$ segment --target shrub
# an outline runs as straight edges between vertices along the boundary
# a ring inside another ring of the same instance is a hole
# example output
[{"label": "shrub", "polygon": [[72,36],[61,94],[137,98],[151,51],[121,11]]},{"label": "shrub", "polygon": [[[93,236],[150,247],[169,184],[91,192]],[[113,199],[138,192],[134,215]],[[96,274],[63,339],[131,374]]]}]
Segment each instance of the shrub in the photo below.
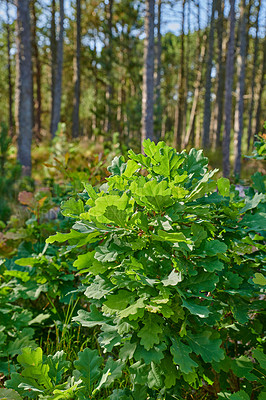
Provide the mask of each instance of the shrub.
[{"label": "shrub", "polygon": [[208,172],[208,161],[201,152],[193,149],[189,152],[176,153],[174,149],[161,142],[156,145],[148,140],[143,143],[146,156],[129,151],[129,162],[117,156],[109,168],[111,175],[98,191],[89,184],[84,184],[85,189],[78,199],[72,198],[62,204],[62,214],[75,220],[72,230],[66,234],[58,233],[48,239],[48,243],[69,241],[70,245],[84,250],[73,265],[84,275],[82,288],[90,303],[90,312],[82,308],[73,320],[86,327],[100,326],[99,343],[104,353],[114,352],[127,365],[131,381],[131,387],[117,390],[111,399],[128,398],[139,400],[148,398],[183,399],[185,391],[202,387],[212,398],[245,399],[251,398],[262,400],[265,392],[260,394],[265,365],[265,356],[262,351],[263,286],[266,280],[263,274],[265,227],[265,193],[257,194],[251,187],[244,198],[240,198],[238,193],[226,178],[220,178],[216,183],[214,176],[216,170]]}]

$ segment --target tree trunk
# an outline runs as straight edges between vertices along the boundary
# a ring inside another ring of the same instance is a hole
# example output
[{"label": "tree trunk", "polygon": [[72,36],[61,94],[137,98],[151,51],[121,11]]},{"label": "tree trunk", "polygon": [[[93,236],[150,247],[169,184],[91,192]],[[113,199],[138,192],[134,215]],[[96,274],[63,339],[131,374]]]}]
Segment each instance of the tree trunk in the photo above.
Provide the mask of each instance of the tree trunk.
[{"label": "tree trunk", "polygon": [[213,149],[215,150],[221,147],[222,144],[221,139],[221,132],[223,120],[223,115],[224,95],[223,97],[225,82],[225,66],[223,54],[223,46],[224,40],[223,36],[224,14],[224,0],[218,0],[217,4],[218,16],[216,26],[218,41],[218,48],[217,71],[217,81],[216,100],[214,112],[214,132]]},{"label": "tree trunk", "polygon": [[[112,82],[112,73],[113,51],[113,37],[112,33],[113,19],[113,0],[109,0],[108,2],[107,9],[108,31],[108,41],[107,74],[107,78],[106,97],[107,115],[106,119],[105,128],[106,133],[110,133],[111,128],[112,110],[113,87]],[[110,138],[112,136],[109,134]]]},{"label": "tree trunk", "polygon": [[22,175],[27,176],[31,176],[31,154],[32,132],[32,72],[31,49],[31,38],[30,17],[29,0],[16,0],[17,11],[16,30],[16,42],[17,46],[16,65],[16,121],[18,137],[18,160],[22,166]]},{"label": "tree trunk", "polygon": [[76,53],[74,59],[74,75],[73,79],[74,83],[74,91],[73,110],[73,114],[72,137],[76,139],[79,135],[79,118],[80,96],[80,64],[81,42],[81,0],[76,0],[76,7],[77,11],[76,18]]},{"label": "tree trunk", "polygon": [[56,11],[56,0],[52,0],[51,9],[51,20],[50,39],[51,61],[51,125],[50,130],[52,127],[52,122],[54,118],[54,108],[55,88],[56,74],[57,52],[56,30],[56,23],[55,19]]},{"label": "tree trunk", "polygon": [[211,93],[212,79],[211,77],[213,58],[214,31],[215,21],[216,0],[212,0],[212,8],[210,25],[210,29],[208,41],[209,45],[208,50],[207,64],[206,77],[206,84],[204,104],[204,111],[203,130],[202,145],[204,149],[209,148],[210,144],[210,132],[211,110]]},{"label": "tree trunk", "polygon": [[230,137],[231,129],[232,95],[233,84],[234,66],[234,62],[235,26],[235,0],[230,0],[230,27],[229,40],[227,48],[226,70],[225,89],[225,121],[223,143],[223,176],[228,177],[230,173]]},{"label": "tree trunk", "polygon": [[253,136],[252,131],[253,114],[254,106],[255,81],[255,80],[258,64],[257,60],[258,56],[258,39],[259,21],[259,17],[261,2],[261,0],[258,1],[258,6],[256,20],[255,27],[256,25],[256,33],[254,41],[254,49],[253,66],[251,82],[251,98],[248,115],[249,115],[248,134],[247,146],[247,150],[249,150],[250,146],[251,138]]},{"label": "tree trunk", "polygon": [[261,108],[262,96],[264,89],[265,84],[266,64],[266,41],[264,38],[263,51],[263,58],[262,73],[260,82],[259,91],[258,101],[256,115],[256,125],[255,134],[258,134],[262,128],[261,122]]},{"label": "tree trunk", "polygon": [[198,0],[197,5],[198,10],[197,19],[198,26],[197,27],[197,41],[196,45],[197,51],[197,73],[194,88],[195,86],[193,101],[190,113],[190,117],[189,121],[188,128],[184,137],[183,146],[184,148],[188,145],[192,132],[195,126],[195,120],[197,107],[200,94],[200,90],[202,78],[202,67],[205,56],[206,48],[206,35],[204,35],[203,40],[201,39],[200,16],[200,4]]},{"label": "tree trunk", "polygon": [[62,83],[63,58],[64,31],[64,0],[59,0],[60,8],[59,34],[57,42],[56,66],[54,87],[53,100],[52,106],[53,105],[51,125],[51,135],[53,139],[58,128],[58,125],[60,121],[61,105]]},{"label": "tree trunk", "polygon": [[193,127],[195,124],[195,119],[198,102],[200,94],[201,85],[202,79],[202,63],[205,57],[206,45],[206,38],[203,38],[203,42],[201,46],[201,51],[198,62],[198,67],[195,84],[195,88],[192,106],[190,114],[189,124],[186,133],[183,145],[184,145],[185,148],[188,144],[192,133]]},{"label": "tree trunk", "polygon": [[7,34],[7,51],[8,71],[8,91],[9,95],[8,97],[9,101],[8,105],[9,125],[9,133],[11,137],[14,135],[13,111],[13,87],[12,82],[11,61],[11,55],[10,51],[11,47],[10,32],[10,27],[9,6],[9,0],[6,0],[6,12],[7,22],[6,26]]},{"label": "tree trunk", "polygon": [[235,158],[234,167],[234,172],[235,176],[240,176],[241,166],[241,148],[243,132],[243,125],[244,103],[245,79],[245,66],[246,44],[246,18],[245,9],[246,5],[245,0],[241,0],[240,15],[239,38],[239,51],[237,57],[237,73],[238,79],[236,93],[236,105],[234,137],[234,154]]},{"label": "tree trunk", "polygon": [[183,118],[185,106],[184,101],[185,103],[185,91],[184,56],[184,40],[185,36],[184,32],[185,12],[185,6],[186,0],[183,0],[182,17],[182,21],[181,44],[180,64],[179,75],[179,80],[178,78],[179,83],[178,96],[177,106],[175,114],[174,139],[174,146],[180,151],[181,146],[183,130],[183,126],[184,118]]},{"label": "tree trunk", "polygon": [[156,66],[156,70],[155,93],[155,97],[156,119],[156,132],[155,134],[156,140],[160,140],[159,139],[161,135],[162,120],[161,99],[161,54],[162,50],[161,39],[161,9],[162,1],[158,0],[157,17],[157,50],[156,55],[157,61]]},{"label": "tree trunk", "polygon": [[40,140],[41,130],[41,107],[42,103],[41,90],[41,64],[39,54],[38,44],[36,31],[37,27],[37,20],[35,6],[35,0],[31,1],[32,21],[32,37],[33,53],[35,64],[35,69],[34,73],[36,82],[36,99],[34,107],[35,114],[34,119],[35,124],[34,125],[34,132]]},{"label": "tree trunk", "polygon": [[154,78],[154,0],[145,0],[146,11],[145,14],[145,29],[144,52],[144,60],[143,77],[142,100],[142,136],[141,134],[142,145],[143,147],[143,141],[148,138],[151,140],[154,140],[153,122],[153,100]]}]

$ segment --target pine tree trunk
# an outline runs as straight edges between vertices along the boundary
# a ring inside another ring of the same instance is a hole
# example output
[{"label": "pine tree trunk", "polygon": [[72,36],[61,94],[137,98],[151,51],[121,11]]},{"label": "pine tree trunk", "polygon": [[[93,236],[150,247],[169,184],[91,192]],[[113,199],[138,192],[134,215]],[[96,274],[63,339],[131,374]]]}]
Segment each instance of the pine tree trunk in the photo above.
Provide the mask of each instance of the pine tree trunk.
[{"label": "pine tree trunk", "polygon": [[17,11],[16,30],[17,57],[16,60],[16,125],[18,137],[18,160],[22,166],[22,175],[27,176],[31,176],[31,154],[32,132],[32,72],[31,49],[31,38],[30,17],[29,0],[16,0]]},{"label": "pine tree trunk", "polygon": [[204,111],[203,130],[202,145],[204,149],[209,148],[210,144],[210,132],[211,110],[211,88],[212,84],[211,77],[213,58],[214,31],[215,22],[214,19],[216,7],[216,0],[212,0],[212,8],[210,25],[210,29],[208,41],[209,45],[208,50],[207,64],[206,77],[206,84],[204,104]]},{"label": "pine tree trunk", "polygon": [[257,108],[256,115],[256,125],[255,134],[257,134],[262,130],[261,111],[262,96],[264,89],[265,84],[266,66],[266,41],[264,38],[263,49],[263,54],[262,73],[259,88],[259,92]]},{"label": "pine tree trunk", "polygon": [[240,176],[241,168],[241,148],[243,132],[243,125],[244,103],[245,79],[245,66],[246,44],[246,21],[245,6],[246,8],[245,0],[241,0],[240,15],[239,38],[239,51],[237,57],[237,73],[238,79],[236,91],[236,105],[234,137],[234,154],[235,158],[234,167],[234,172],[235,176]]},{"label": "pine tree trunk", "polygon": [[50,39],[51,61],[51,125],[50,130],[52,127],[52,122],[54,118],[54,108],[55,88],[56,73],[57,55],[57,51],[56,30],[56,23],[55,19],[56,11],[56,0],[52,0],[51,3],[51,18]]},{"label": "pine tree trunk", "polygon": [[112,32],[113,20],[113,0],[108,0],[107,10],[108,30],[108,53],[107,72],[107,76],[106,99],[106,105],[107,109],[106,111],[107,115],[106,118],[105,129],[106,133],[110,133],[111,129],[112,109],[113,88],[112,81],[112,73],[113,51],[113,36]]},{"label": "pine tree trunk", "polygon": [[192,133],[193,127],[195,124],[195,117],[199,99],[202,80],[202,64],[205,57],[206,45],[206,37],[205,37],[201,46],[201,51],[198,62],[198,69],[196,77],[194,94],[192,106],[190,113],[190,117],[189,122],[188,129],[187,129],[183,145],[185,148],[188,144]]},{"label": "pine tree trunk", "polygon": [[174,138],[174,146],[180,151],[182,141],[183,127],[184,120],[183,115],[184,117],[185,101],[185,75],[184,71],[185,69],[184,65],[185,57],[184,59],[185,48],[184,44],[185,36],[184,32],[185,12],[185,6],[186,0],[183,0],[182,11],[182,22],[181,43],[180,66],[179,73],[179,77],[178,82],[179,80],[178,97],[177,106],[175,114]]},{"label": "pine tree trunk", "polygon": [[76,139],[79,135],[79,118],[80,96],[80,64],[81,42],[81,0],[76,0],[76,12],[77,10],[76,19],[76,53],[74,59],[74,74],[73,78],[74,84],[74,91],[73,110],[73,114],[72,137]]},{"label": "pine tree trunk", "polygon": [[149,138],[150,140],[154,140],[153,119],[154,112],[153,111],[153,101],[154,79],[154,0],[145,0],[145,4],[146,8],[145,13],[145,29],[144,52],[144,61],[143,76],[142,99],[142,133],[141,137],[142,145],[144,140]]},{"label": "pine tree trunk", "polygon": [[41,114],[42,110],[41,81],[41,64],[39,54],[38,44],[36,31],[37,25],[37,20],[35,6],[35,0],[31,1],[32,17],[32,37],[33,53],[35,64],[35,69],[34,73],[36,84],[36,100],[34,106],[35,115],[34,118],[35,123],[34,126],[34,132],[40,140],[41,132]]},{"label": "pine tree trunk", "polygon": [[202,67],[205,56],[206,48],[206,35],[204,35],[203,40],[201,39],[200,16],[200,4],[198,0],[197,5],[198,11],[197,20],[198,24],[197,29],[197,41],[196,45],[197,51],[197,73],[194,88],[195,86],[193,101],[190,113],[189,124],[185,136],[184,135],[183,147],[186,147],[188,144],[193,130],[195,126],[195,120],[198,103],[199,98],[200,94],[200,89],[202,81]]},{"label": "pine tree trunk", "polygon": [[157,50],[156,55],[157,60],[156,65],[156,70],[155,93],[155,97],[156,119],[156,132],[155,134],[156,140],[160,140],[159,139],[161,135],[162,121],[161,98],[161,54],[162,50],[161,37],[161,9],[162,1],[158,0],[157,17],[157,41],[156,45]]},{"label": "pine tree trunk", "polygon": [[251,82],[251,98],[248,115],[249,115],[248,134],[247,145],[247,149],[248,151],[250,147],[251,137],[255,135],[252,132],[253,113],[254,107],[254,103],[255,83],[255,79],[258,66],[257,60],[258,56],[258,39],[259,21],[259,17],[261,2],[261,0],[259,0],[258,3],[256,22],[255,27],[256,25],[256,33],[254,41],[254,49],[253,66]]},{"label": "pine tree trunk", "polygon": [[10,30],[10,26],[9,5],[9,0],[6,0],[6,12],[7,22],[6,26],[7,34],[7,51],[8,71],[8,94],[9,94],[8,98],[9,100],[8,105],[9,125],[9,133],[11,137],[14,135],[14,131],[13,112],[13,88],[12,81],[11,60],[11,55],[10,51],[11,47]]},{"label": "pine tree trunk", "polygon": [[64,33],[64,0],[59,0],[60,10],[59,32],[59,36],[57,42],[56,66],[55,77],[53,97],[53,106],[51,126],[51,135],[53,139],[58,128],[58,125],[60,121],[61,106],[62,84],[63,59],[63,55]]},{"label": "pine tree trunk", "polygon": [[227,48],[226,70],[225,87],[225,121],[223,141],[223,176],[228,177],[230,173],[230,145],[231,123],[232,101],[233,78],[234,74],[234,54],[235,36],[235,0],[230,0],[230,27],[229,40]]},{"label": "pine tree trunk", "polygon": [[216,100],[214,114],[214,132],[213,149],[216,150],[222,147],[221,132],[223,120],[223,115],[224,95],[223,97],[225,82],[225,64],[223,54],[223,46],[224,40],[223,36],[224,14],[224,0],[218,0],[217,7],[218,12],[218,16],[216,26],[218,41],[218,47],[217,70],[217,81]]}]

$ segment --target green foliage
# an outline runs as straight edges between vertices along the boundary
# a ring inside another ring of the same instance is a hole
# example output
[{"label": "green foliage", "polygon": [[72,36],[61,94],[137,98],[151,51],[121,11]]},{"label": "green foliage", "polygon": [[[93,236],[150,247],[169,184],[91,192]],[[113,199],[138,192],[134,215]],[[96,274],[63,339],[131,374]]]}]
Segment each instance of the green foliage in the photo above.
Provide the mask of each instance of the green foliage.
[{"label": "green foliage", "polygon": [[8,135],[8,130],[6,126],[2,123],[0,127],[0,221],[7,221],[10,216],[11,212],[10,203],[11,199],[13,199],[15,191],[14,188],[16,181],[20,174],[20,169],[19,165],[15,162],[11,160],[9,152],[11,143],[11,139]]},{"label": "green foliage", "polygon": [[14,400],[22,398],[18,395],[32,399],[71,399],[84,400],[88,398],[93,398],[94,394],[103,388],[107,388],[117,379],[121,377],[123,364],[119,361],[115,361],[110,357],[102,369],[103,359],[98,354],[97,350],[93,350],[86,348],[81,352],[78,353],[78,358],[74,363],[75,370],[73,372],[73,376],[67,378],[66,374],[71,371],[71,363],[66,360],[66,354],[62,351],[56,353],[47,357],[43,356],[42,349],[38,348],[34,350],[26,347],[18,357],[18,361],[23,368],[20,374],[16,372],[11,374],[11,379],[6,382],[7,389],[16,389],[16,393],[12,390],[5,390],[2,394],[14,397],[7,397]]},{"label": "green foliage", "polygon": [[[134,394],[139,387],[143,394],[137,398],[146,399],[148,393],[151,398],[183,398],[183,391],[190,386],[196,389],[207,384],[222,388],[225,398],[241,398],[244,389],[245,396],[250,396],[253,391],[257,399],[263,385],[257,384],[262,378],[260,352],[252,363],[250,359],[250,349],[261,345],[263,341],[262,317],[263,311],[262,293],[264,281],[265,197],[264,193],[256,194],[252,188],[246,194],[245,198],[240,198],[237,190],[226,179],[214,180],[215,171],[208,171],[208,161],[200,151],[193,150],[180,153],[160,142],[156,145],[148,140],[143,143],[146,156],[129,151],[129,161],[125,162],[124,157],[116,158],[109,169],[111,175],[98,191],[87,184],[81,196],[84,206],[73,198],[63,205],[64,214],[76,220],[69,234],[51,237],[48,242],[69,240],[72,249],[83,249],[74,264],[84,275],[82,289],[90,304],[90,311],[80,309],[73,320],[86,327],[100,326],[101,332],[98,337],[99,343],[105,353],[114,352],[126,363],[130,370],[131,392],[123,388],[110,398],[136,398]],[[92,391],[90,378],[83,377],[85,384]],[[94,353],[88,352],[88,365]],[[82,362],[76,367],[81,374]],[[228,379],[227,374],[230,369],[232,378]],[[101,360],[95,358],[96,366]]]}]

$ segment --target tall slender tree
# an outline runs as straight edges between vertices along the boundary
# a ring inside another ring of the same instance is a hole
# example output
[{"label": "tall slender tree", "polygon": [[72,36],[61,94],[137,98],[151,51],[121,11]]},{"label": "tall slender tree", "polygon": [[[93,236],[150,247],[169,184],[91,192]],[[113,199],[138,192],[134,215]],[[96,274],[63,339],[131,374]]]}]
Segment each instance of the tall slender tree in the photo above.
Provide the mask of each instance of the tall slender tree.
[{"label": "tall slender tree", "polygon": [[107,35],[108,39],[107,52],[107,65],[106,67],[107,71],[107,75],[106,98],[106,107],[107,109],[106,116],[105,131],[110,133],[111,128],[112,112],[113,85],[112,80],[112,74],[113,52],[113,8],[114,0],[108,0],[107,8],[106,12],[107,16]]},{"label": "tall slender tree", "polygon": [[6,25],[7,41],[7,52],[8,72],[8,97],[9,101],[8,104],[9,124],[9,133],[12,137],[14,133],[13,112],[13,87],[12,80],[11,59],[11,43],[10,26],[9,5],[9,0],[6,0],[6,13],[7,21]]},{"label": "tall slender tree", "polygon": [[142,141],[148,138],[154,140],[153,108],[154,100],[153,102],[154,80],[154,9],[155,5],[154,0],[145,0],[145,28],[144,51],[144,61],[143,76],[142,99],[142,128],[141,141]]},{"label": "tall slender tree", "polygon": [[255,80],[256,74],[258,67],[258,41],[259,21],[259,17],[261,5],[261,0],[258,0],[256,19],[255,26],[256,32],[254,42],[253,66],[252,72],[251,85],[251,100],[250,102],[248,116],[249,114],[248,133],[247,146],[247,150],[249,150],[251,141],[252,133],[252,128],[253,116],[254,106],[255,84]]},{"label": "tall slender tree", "polygon": [[203,61],[205,57],[206,49],[206,41],[207,39],[206,34],[202,37],[200,26],[200,4],[199,0],[198,0],[197,5],[198,10],[197,19],[197,44],[196,49],[197,47],[196,64],[197,70],[195,82],[194,87],[194,93],[192,105],[190,113],[189,123],[187,128],[185,137],[184,138],[183,147],[186,147],[188,145],[190,138],[192,134],[193,128],[195,125],[195,120],[198,103],[200,94],[200,90],[202,81],[202,69]]},{"label": "tall slender tree", "polygon": [[230,0],[230,25],[229,40],[227,48],[226,70],[225,87],[225,121],[223,141],[223,176],[228,177],[230,173],[230,141],[231,129],[232,107],[232,95],[234,72],[234,57],[235,35],[235,0]]},{"label": "tall slender tree", "polygon": [[239,35],[239,48],[237,56],[237,74],[238,78],[236,90],[236,107],[235,116],[234,133],[235,131],[234,140],[234,173],[236,176],[240,176],[241,164],[241,148],[243,132],[244,101],[245,81],[245,64],[246,42],[246,0],[242,0],[240,6],[240,12]]},{"label": "tall slender tree", "polygon": [[31,154],[32,132],[32,124],[33,120],[32,115],[32,82],[31,39],[30,16],[29,0],[16,0],[17,11],[16,28],[17,59],[16,60],[16,125],[18,137],[18,160],[22,166],[22,175],[31,176]]},{"label": "tall slender tree", "polygon": [[263,48],[263,59],[261,71],[261,77],[259,85],[259,92],[257,105],[256,114],[256,123],[255,134],[260,133],[258,132],[262,129],[261,122],[261,113],[262,95],[263,95],[266,78],[266,41],[264,37]]},{"label": "tall slender tree", "polygon": [[56,29],[56,0],[52,0],[51,3],[51,16],[50,37],[50,41],[51,61],[50,59],[51,67],[51,122],[50,131],[52,126],[52,122],[54,118],[54,106],[55,90],[56,72],[57,54],[57,50]]},{"label": "tall slender tree", "polygon": [[37,33],[37,27],[36,4],[36,0],[31,0],[32,27],[32,40],[33,56],[34,64],[33,69],[34,83],[36,83],[36,95],[34,107],[35,114],[34,117],[34,132],[40,139],[41,131],[41,119],[42,109],[41,78],[41,64],[39,52]]},{"label": "tall slender tree", "polygon": [[76,50],[74,60],[74,73],[73,77],[74,85],[74,89],[73,112],[72,136],[74,138],[78,137],[79,133],[79,118],[80,96],[80,67],[81,45],[81,0],[76,0]]},{"label": "tall slender tree", "polygon": [[221,148],[222,143],[221,138],[221,132],[223,120],[223,111],[224,99],[223,92],[224,94],[225,74],[225,63],[223,54],[224,52],[223,48],[224,47],[224,37],[223,33],[224,21],[224,0],[217,0],[217,5],[218,17],[216,21],[216,25],[218,48],[217,63],[216,67],[217,73],[217,79],[216,98],[214,110],[214,134],[212,146],[214,150],[215,149]]},{"label": "tall slender tree", "polygon": [[63,61],[63,56],[64,34],[64,0],[59,0],[59,30],[58,39],[56,45],[57,48],[56,53],[56,62],[54,86],[52,90],[52,108],[51,131],[51,135],[53,139],[58,128],[58,125],[60,121],[62,89],[62,83]]},{"label": "tall slender tree", "polygon": [[211,75],[213,62],[213,56],[214,34],[215,20],[216,0],[212,0],[212,7],[209,33],[208,44],[207,68],[206,73],[205,93],[204,104],[204,112],[203,129],[202,144],[203,148],[208,148],[210,145],[210,132],[211,110],[211,93],[212,79]]},{"label": "tall slender tree", "polygon": [[181,145],[184,126],[183,127],[184,121],[185,99],[185,40],[185,34],[184,30],[185,20],[185,8],[186,0],[183,0],[182,5],[182,13],[181,36],[181,40],[180,63],[179,69],[178,86],[178,98],[175,115],[174,136],[174,145],[180,150]]},{"label": "tall slender tree", "polygon": [[161,55],[162,51],[161,36],[162,38],[161,29],[161,16],[162,0],[158,0],[157,3],[157,30],[156,53],[156,69],[155,92],[155,96],[156,118],[156,132],[155,134],[157,141],[161,135],[161,121],[162,117],[161,112]]}]

